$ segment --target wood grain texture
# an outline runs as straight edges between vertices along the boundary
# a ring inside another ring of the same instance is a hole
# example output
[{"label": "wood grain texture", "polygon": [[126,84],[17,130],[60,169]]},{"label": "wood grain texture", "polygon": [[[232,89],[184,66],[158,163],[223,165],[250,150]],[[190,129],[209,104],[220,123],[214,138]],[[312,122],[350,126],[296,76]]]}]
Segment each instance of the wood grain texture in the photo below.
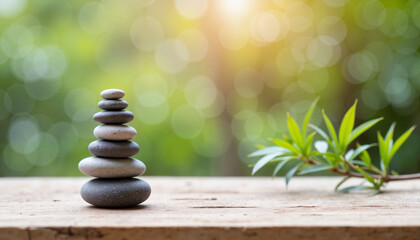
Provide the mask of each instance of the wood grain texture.
[{"label": "wood grain texture", "polygon": [[152,177],[145,177],[152,187],[152,195],[142,206],[129,209],[100,209],[91,207],[80,198],[79,189],[88,178],[0,178],[0,240],[17,240],[21,239],[38,240],[61,239],[65,240],[94,239],[108,240],[129,239],[155,240],[164,239],[209,239],[312,239],[420,239],[420,181],[395,182],[388,185],[385,193],[371,197],[361,193],[353,194],[335,194],[333,188],[340,178],[293,178],[287,191],[284,186],[284,179],[249,177],[236,178]]}]

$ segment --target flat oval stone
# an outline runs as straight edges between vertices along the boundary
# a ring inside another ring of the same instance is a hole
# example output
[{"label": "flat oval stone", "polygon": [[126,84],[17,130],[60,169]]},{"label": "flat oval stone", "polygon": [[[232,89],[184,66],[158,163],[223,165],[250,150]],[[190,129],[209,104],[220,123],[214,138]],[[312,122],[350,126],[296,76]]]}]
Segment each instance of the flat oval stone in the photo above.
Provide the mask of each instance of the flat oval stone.
[{"label": "flat oval stone", "polygon": [[123,158],[119,159],[111,158],[89,157],[80,161],[78,165],[79,169],[83,174],[94,177],[103,178],[121,178],[132,177],[144,174],[146,167],[144,163],[139,160],[131,158]]},{"label": "flat oval stone", "polygon": [[130,122],[134,119],[134,116],[132,112],[128,111],[101,111],[103,112],[98,112],[93,115],[93,119],[97,122],[108,124],[122,124]]},{"label": "flat oval stone", "polygon": [[123,141],[117,142],[102,140],[97,140],[95,141],[90,143],[88,147],[89,152],[94,155],[99,157],[118,158],[125,158],[130,157],[136,155],[139,151],[139,146],[137,143],[130,141]]},{"label": "flat oval stone", "polygon": [[142,180],[134,178],[106,179],[97,178],[89,181],[84,184],[81,189],[81,195],[84,200],[89,203],[97,207],[110,208],[118,208],[133,207],[143,202],[148,199],[151,193],[151,189],[149,184]]},{"label": "flat oval stone", "polygon": [[128,140],[129,140],[135,137],[137,133],[136,129],[130,126],[122,125],[100,125],[95,128],[93,134],[94,132],[95,137],[105,140],[119,141]]},{"label": "flat oval stone", "polygon": [[105,99],[117,99],[121,98],[125,96],[125,92],[123,90],[117,89],[105,89],[107,90],[103,90],[100,94],[101,97]]},{"label": "flat oval stone", "polygon": [[98,103],[98,107],[104,110],[122,110],[128,107],[128,103],[124,100],[103,100]]}]

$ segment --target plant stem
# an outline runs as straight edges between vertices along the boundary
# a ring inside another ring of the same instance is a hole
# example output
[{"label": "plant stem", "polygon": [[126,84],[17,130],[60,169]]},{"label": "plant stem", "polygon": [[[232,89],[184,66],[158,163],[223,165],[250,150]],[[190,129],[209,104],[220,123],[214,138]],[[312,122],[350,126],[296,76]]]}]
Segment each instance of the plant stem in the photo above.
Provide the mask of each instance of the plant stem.
[{"label": "plant stem", "polygon": [[[407,180],[420,179],[420,173],[415,173],[417,174],[410,174],[395,176],[383,176],[374,174],[370,174],[374,179],[378,179],[382,178],[383,182],[400,181]],[[349,171],[345,171],[341,169],[335,168],[334,168],[329,171],[342,175],[345,175],[350,177],[361,178],[365,178],[364,176],[358,173],[353,172]],[[312,165],[318,165],[319,163],[313,160],[309,160],[308,163]]]}]

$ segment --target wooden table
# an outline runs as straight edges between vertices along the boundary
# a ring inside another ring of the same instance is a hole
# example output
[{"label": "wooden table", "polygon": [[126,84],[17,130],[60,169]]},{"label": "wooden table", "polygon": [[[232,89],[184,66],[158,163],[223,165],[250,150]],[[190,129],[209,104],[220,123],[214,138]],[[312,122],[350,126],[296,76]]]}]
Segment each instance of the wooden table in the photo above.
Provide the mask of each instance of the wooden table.
[{"label": "wooden table", "polygon": [[366,194],[335,194],[333,188],[340,178],[293,178],[287,191],[284,185],[284,179],[277,179],[252,177],[230,178],[160,177],[144,177],[152,185],[152,195],[144,204],[136,208],[115,210],[93,208],[83,201],[79,194],[80,187],[89,178],[0,178],[0,240],[92,239],[111,240],[126,239],[156,240],[163,239],[197,240],[234,239],[312,239],[420,239],[420,181],[395,182],[388,185],[385,193],[371,197]]}]

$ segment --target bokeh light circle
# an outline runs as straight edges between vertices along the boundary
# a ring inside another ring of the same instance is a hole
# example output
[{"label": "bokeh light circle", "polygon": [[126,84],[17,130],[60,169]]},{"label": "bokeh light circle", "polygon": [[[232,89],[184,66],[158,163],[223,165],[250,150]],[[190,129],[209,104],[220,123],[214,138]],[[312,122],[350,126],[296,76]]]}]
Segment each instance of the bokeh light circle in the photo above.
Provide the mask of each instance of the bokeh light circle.
[{"label": "bokeh light circle", "polygon": [[77,88],[79,89],[74,89],[67,94],[64,100],[64,110],[68,117],[76,121],[80,121],[91,120],[92,117],[96,110],[97,101],[93,95],[89,90],[82,88]]},{"label": "bokeh light circle", "polygon": [[285,10],[285,12],[290,20],[290,31],[295,32],[302,32],[306,30],[312,25],[312,20],[313,22],[314,15],[313,11],[309,5],[302,1],[291,1],[290,3],[286,5]]},{"label": "bokeh light circle", "polygon": [[55,138],[58,144],[59,148],[58,156],[65,156],[73,151],[76,143],[78,140],[78,134],[72,125],[68,122],[67,122],[61,121],[63,122],[58,122],[51,126],[49,130],[48,131],[49,134]]},{"label": "bokeh light circle", "polygon": [[173,88],[173,84],[170,84],[162,75],[155,73],[145,73],[140,75],[138,79],[135,82],[134,86],[134,90],[137,95],[139,95],[145,92],[157,92],[166,97],[169,97],[172,93],[174,89]]},{"label": "bokeh light circle", "polygon": [[214,83],[208,77],[204,76],[196,76],[191,79],[187,84],[185,88],[185,96],[190,105],[198,109],[203,109],[208,107],[213,104],[217,97],[218,92],[216,88]]},{"label": "bokeh light circle", "polygon": [[188,139],[196,137],[200,134],[204,126],[205,122],[204,118],[199,111],[194,108],[190,106],[185,104],[185,105],[178,106],[175,110],[172,115],[172,119],[171,121],[172,127],[176,134],[180,137]]},{"label": "bokeh light circle", "polygon": [[133,43],[137,48],[143,51],[149,52],[154,50],[159,43],[163,40],[164,36],[164,30],[160,22],[155,18],[148,16],[137,19],[131,26],[130,31],[130,36]]},{"label": "bokeh light circle", "polygon": [[27,161],[25,154],[16,151],[9,145],[7,145],[4,149],[3,154],[4,162],[7,167],[7,168],[18,173],[24,173],[28,171],[29,169],[33,167],[32,164]]},{"label": "bokeh light circle", "polygon": [[155,54],[155,60],[158,66],[164,71],[168,73],[177,73],[183,70],[186,66],[189,59],[188,51],[185,45],[180,41],[176,39],[169,39],[160,43],[157,47]]},{"label": "bokeh light circle", "polygon": [[254,97],[258,95],[262,90],[263,88],[263,84],[264,84],[260,73],[254,69],[250,68],[246,68],[242,69],[236,74],[234,82],[235,84],[235,88],[239,95],[243,96],[244,97]]},{"label": "bokeh light circle", "polygon": [[39,133],[39,136],[34,136],[30,138],[27,144],[30,145],[36,145],[37,147],[33,152],[26,154],[26,158],[28,162],[35,166],[45,166],[51,163],[57,158],[59,150],[59,146],[55,137],[48,133]]},{"label": "bokeh light circle", "polygon": [[0,3],[0,17],[6,18],[10,18],[19,14],[24,10],[27,4],[27,0],[1,0]]},{"label": "bokeh light circle", "polygon": [[[137,104],[136,102],[135,108],[136,118],[143,122],[144,123],[150,125],[156,125],[161,123],[168,117],[169,113],[169,106],[166,100],[160,101],[163,99],[159,99],[159,103],[160,104],[156,104],[150,105],[145,104],[145,101],[141,101],[139,98]],[[152,95],[148,96],[151,97]]]},{"label": "bokeh light circle", "polygon": [[235,23],[227,23],[222,26],[219,33],[219,38],[222,45],[226,48],[230,50],[238,50],[245,46],[247,44],[249,36],[248,30],[244,25]]},{"label": "bokeh light circle", "polygon": [[193,146],[195,151],[201,155],[212,158],[219,157],[229,149],[230,145],[231,139],[227,138],[224,130],[224,126],[228,125],[224,120],[220,119],[213,119],[205,123],[204,128],[197,141],[192,141]]},{"label": "bokeh light circle", "polygon": [[356,82],[363,82],[368,81],[368,80],[373,78],[377,72],[379,68],[379,65],[377,60],[375,56],[371,53],[367,51],[362,51],[354,54],[349,57],[347,63],[347,68],[349,75],[353,78],[351,79],[346,79],[352,82],[352,79],[356,80]]},{"label": "bokeh light circle", "polygon": [[5,55],[11,58],[19,58],[23,57],[27,55],[31,52],[34,47],[35,37],[32,31],[28,27],[17,24],[12,25],[3,31],[2,37],[0,39],[0,46]]},{"label": "bokeh light circle", "polygon": [[34,151],[38,146],[37,144],[29,144],[29,140],[34,138],[35,139],[39,139],[39,129],[38,125],[36,121],[30,118],[29,119],[23,118],[16,118],[11,124],[8,134],[8,139],[9,143],[13,150],[19,153],[30,153]]},{"label": "bokeh light circle", "polygon": [[183,31],[178,35],[177,39],[183,43],[186,47],[188,51],[188,56],[189,54],[188,60],[191,62],[197,62],[201,60],[207,55],[208,47],[208,41],[205,35],[200,31],[197,29],[191,28]]},{"label": "bokeh light circle", "polygon": [[109,16],[108,10],[103,3],[94,1],[94,2],[87,2],[79,12],[78,20],[83,30],[84,30],[88,33],[93,34],[99,34],[103,33],[109,29],[110,23],[107,16]]},{"label": "bokeh light circle", "polygon": [[338,44],[342,42],[345,38],[347,35],[347,27],[345,23],[341,20],[341,18],[334,16],[325,16],[319,23],[317,27],[317,32],[319,36],[323,36],[324,38],[321,38],[322,41],[326,37],[328,37],[328,43],[333,44]]},{"label": "bokeh light circle", "polygon": [[204,15],[207,9],[208,5],[208,1],[206,0],[175,0],[175,4],[176,8],[181,15],[186,18],[191,19],[195,19],[199,18],[203,15]]}]

